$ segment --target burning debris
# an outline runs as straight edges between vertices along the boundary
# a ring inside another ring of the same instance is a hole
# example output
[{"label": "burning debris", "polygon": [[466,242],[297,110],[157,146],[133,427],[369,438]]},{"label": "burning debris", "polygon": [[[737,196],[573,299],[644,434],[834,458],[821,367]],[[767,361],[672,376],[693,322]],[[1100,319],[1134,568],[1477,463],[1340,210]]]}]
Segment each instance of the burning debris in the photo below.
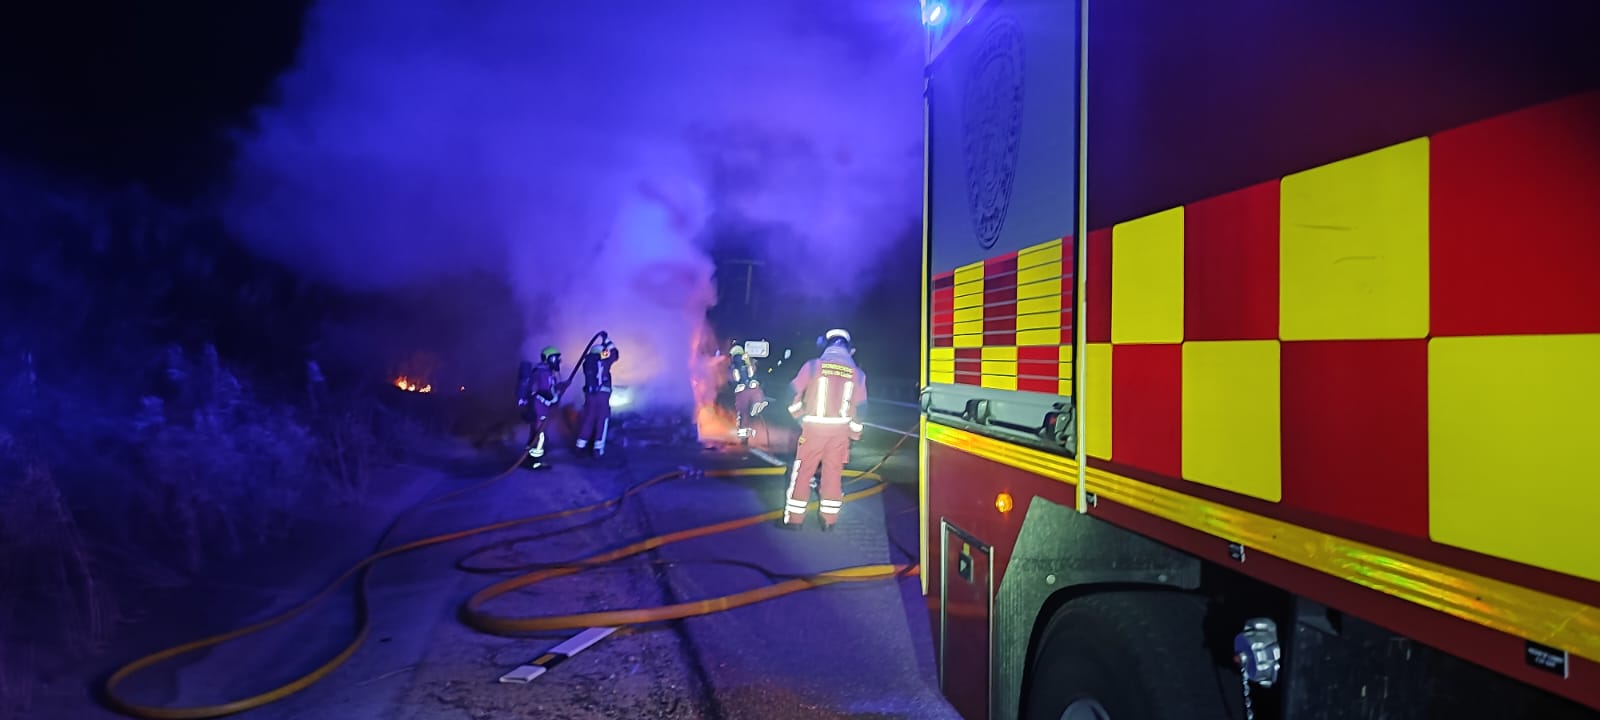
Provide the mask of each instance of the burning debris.
[{"label": "burning debris", "polygon": [[645,413],[627,413],[613,416],[611,425],[612,443],[631,448],[666,447],[695,447],[699,441],[698,429],[693,419],[686,414],[655,412]]},{"label": "burning debris", "polygon": [[[694,332],[688,347],[690,375],[688,379],[693,393],[694,402],[692,406],[660,401],[647,391],[636,396],[637,388],[626,385],[615,386],[611,400],[614,413],[611,423],[613,442],[625,447],[695,447],[706,442],[725,441],[733,438],[734,420],[730,406],[720,401],[728,368],[727,357],[718,355],[715,337],[707,327],[701,326]],[[655,367],[660,363],[646,363]]]}]

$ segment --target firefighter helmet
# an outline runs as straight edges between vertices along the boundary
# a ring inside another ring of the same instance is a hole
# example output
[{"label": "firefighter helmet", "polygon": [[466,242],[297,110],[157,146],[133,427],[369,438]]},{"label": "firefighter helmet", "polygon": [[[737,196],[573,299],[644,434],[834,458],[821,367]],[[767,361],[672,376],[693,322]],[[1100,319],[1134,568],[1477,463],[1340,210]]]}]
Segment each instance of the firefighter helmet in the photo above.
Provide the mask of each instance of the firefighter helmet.
[{"label": "firefighter helmet", "polygon": [[735,344],[730,350],[730,355],[738,356],[739,355],[743,355],[745,351],[742,345]]},{"label": "firefighter helmet", "polygon": [[836,344],[842,344],[847,347],[852,347],[853,343],[851,335],[847,330],[840,328],[835,328],[827,331],[824,335],[824,346],[830,346]]},{"label": "firefighter helmet", "polygon": [[558,357],[561,353],[558,347],[552,345],[550,346],[546,346],[541,352],[541,360],[548,362],[551,357]]}]

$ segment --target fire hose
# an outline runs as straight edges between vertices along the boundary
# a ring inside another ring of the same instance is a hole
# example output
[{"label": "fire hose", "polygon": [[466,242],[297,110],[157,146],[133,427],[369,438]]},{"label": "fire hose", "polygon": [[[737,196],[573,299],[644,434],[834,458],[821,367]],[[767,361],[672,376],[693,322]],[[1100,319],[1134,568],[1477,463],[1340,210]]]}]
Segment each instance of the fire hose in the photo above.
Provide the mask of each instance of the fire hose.
[{"label": "fire hose", "polygon": [[566,389],[570,386],[576,375],[582,367],[582,360],[595,345],[596,341],[608,336],[607,331],[601,330],[594,334],[589,340],[584,349],[579,355],[580,360],[572,365],[565,381],[558,383],[555,389],[555,396],[551,407],[557,406]]},{"label": "fire hose", "polygon": [[568,375],[566,381],[559,386],[557,394],[557,402],[565,390],[571,383],[582,366],[582,358],[588,355],[589,350],[595,346],[595,342],[603,337],[609,337],[607,331],[601,330],[591,337],[579,357],[579,362],[573,363],[571,370]]},{"label": "fire hose", "polygon": [[[763,467],[695,471],[679,470],[656,475],[611,498],[583,506],[497,522],[427,537],[379,550],[357,562],[309,599],[255,624],[174,646],[126,663],[109,676],[103,687],[104,702],[116,711],[137,718],[176,720],[220,717],[268,705],[312,686],[352,657],[368,638],[371,628],[367,599],[370,567],[382,560],[420,549],[514,527],[585,514],[616,506],[652,487],[674,479],[702,475],[712,477],[783,475],[787,468]],[[328,599],[353,576],[359,576],[356,584],[357,632],[345,647],[311,671],[281,686],[245,698],[214,704],[183,707],[162,707],[136,703],[119,694],[117,688],[134,674],[188,653],[209,648],[280,625]],[[708,536],[777,520],[785,510],[780,509],[650,537],[622,547],[562,564],[542,566],[482,588],[463,603],[460,615],[468,626],[489,634],[508,635],[534,631],[575,630],[598,626],[626,626],[707,615],[819,587],[837,584],[893,579],[918,573],[918,565],[878,564],[851,566],[804,576],[797,576],[734,594],[665,606],[537,617],[508,617],[487,612],[483,607],[496,597],[558,577],[576,574],[681,541]],[[845,470],[844,477],[870,481],[869,485],[844,495],[846,504],[882,493],[887,485],[877,472],[908,438],[904,435],[868,470]],[[412,506],[393,520],[378,546],[412,512],[486,487],[516,473],[521,462],[520,454],[517,463],[493,477]]]}]

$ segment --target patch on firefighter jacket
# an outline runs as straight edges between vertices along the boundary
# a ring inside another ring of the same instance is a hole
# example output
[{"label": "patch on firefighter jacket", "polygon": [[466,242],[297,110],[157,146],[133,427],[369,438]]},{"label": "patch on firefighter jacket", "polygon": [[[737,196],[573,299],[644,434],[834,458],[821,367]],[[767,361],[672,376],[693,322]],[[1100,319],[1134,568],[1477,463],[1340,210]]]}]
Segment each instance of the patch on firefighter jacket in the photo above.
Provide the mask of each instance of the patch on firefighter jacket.
[{"label": "patch on firefighter jacket", "polygon": [[856,371],[850,366],[838,363],[823,363],[820,368],[823,375],[838,377],[852,377]]}]

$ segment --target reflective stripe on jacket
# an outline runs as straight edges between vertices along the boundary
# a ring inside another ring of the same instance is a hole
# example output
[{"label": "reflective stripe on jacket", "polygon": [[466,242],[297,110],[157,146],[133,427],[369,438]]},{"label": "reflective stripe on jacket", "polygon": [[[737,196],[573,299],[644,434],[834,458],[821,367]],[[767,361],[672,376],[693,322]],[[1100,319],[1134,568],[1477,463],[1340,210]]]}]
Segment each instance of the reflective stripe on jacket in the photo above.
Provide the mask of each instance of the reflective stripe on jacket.
[{"label": "reflective stripe on jacket", "polygon": [[858,408],[866,401],[865,375],[854,363],[848,352],[839,348],[829,348],[821,357],[809,361],[804,365],[792,384],[795,400],[789,409],[792,415],[800,418],[804,423],[849,425],[852,432],[860,432],[862,427],[857,419]]}]

